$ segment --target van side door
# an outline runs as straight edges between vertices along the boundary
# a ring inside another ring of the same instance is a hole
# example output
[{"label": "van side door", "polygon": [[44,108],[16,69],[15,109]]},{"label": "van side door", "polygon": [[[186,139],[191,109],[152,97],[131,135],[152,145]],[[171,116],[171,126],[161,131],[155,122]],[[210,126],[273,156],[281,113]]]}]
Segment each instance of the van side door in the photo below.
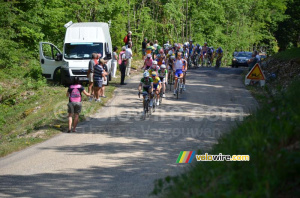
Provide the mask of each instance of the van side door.
[{"label": "van side door", "polygon": [[62,54],[61,52],[56,46],[51,43],[45,42],[40,42],[39,44],[39,48],[40,62],[42,69],[42,74],[46,79],[50,79],[53,80],[54,74],[55,71],[63,65]]}]

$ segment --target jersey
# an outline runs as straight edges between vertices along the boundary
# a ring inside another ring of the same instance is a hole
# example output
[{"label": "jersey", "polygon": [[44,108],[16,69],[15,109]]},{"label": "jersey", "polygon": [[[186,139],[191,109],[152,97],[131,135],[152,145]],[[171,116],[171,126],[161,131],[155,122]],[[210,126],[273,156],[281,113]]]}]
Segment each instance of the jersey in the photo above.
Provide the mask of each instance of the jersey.
[{"label": "jersey", "polygon": [[149,77],[148,79],[142,78],[140,82],[141,83],[143,84],[141,85],[151,86],[152,82],[153,84],[153,79]]},{"label": "jersey", "polygon": [[181,60],[176,59],[174,65],[174,67],[175,71],[180,70],[184,70],[185,68],[185,60],[183,59],[179,59]]},{"label": "jersey", "polygon": [[189,55],[191,55],[193,51],[194,47],[193,43],[192,45],[188,45]]},{"label": "jersey", "polygon": [[158,69],[158,73],[159,77],[164,77],[165,79],[166,75],[167,77],[168,71],[165,69],[163,72],[161,68],[159,71]]},{"label": "jersey", "polygon": [[156,72],[160,69],[159,68],[157,65],[156,69],[150,68],[148,71],[150,76],[152,76],[153,71],[154,72],[158,73]]}]

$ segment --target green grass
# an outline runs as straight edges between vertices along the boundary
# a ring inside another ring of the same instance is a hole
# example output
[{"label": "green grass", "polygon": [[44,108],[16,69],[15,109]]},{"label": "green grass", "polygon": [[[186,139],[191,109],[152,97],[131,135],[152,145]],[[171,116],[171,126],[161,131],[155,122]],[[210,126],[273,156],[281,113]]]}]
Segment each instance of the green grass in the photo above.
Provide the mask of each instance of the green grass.
[{"label": "green grass", "polygon": [[279,60],[283,60],[284,61],[293,59],[298,58],[300,58],[300,48],[292,48],[294,49],[289,49],[282,52],[276,54],[271,57],[277,59]]},{"label": "green grass", "polygon": [[[231,155],[240,154],[250,155],[250,162],[195,162],[193,167],[187,172],[181,175],[173,177],[168,177],[156,181],[156,185],[153,194],[159,194],[163,197],[181,198],[186,197],[300,197],[300,192],[299,188],[300,182],[299,178],[300,166],[299,138],[300,136],[300,106],[299,102],[300,94],[300,80],[291,84],[285,93],[280,93],[276,98],[267,98],[260,109],[252,115],[248,116],[244,122],[240,124],[228,134],[224,135],[208,154],[219,154],[219,153]],[[197,154],[203,154],[200,150]]]}]

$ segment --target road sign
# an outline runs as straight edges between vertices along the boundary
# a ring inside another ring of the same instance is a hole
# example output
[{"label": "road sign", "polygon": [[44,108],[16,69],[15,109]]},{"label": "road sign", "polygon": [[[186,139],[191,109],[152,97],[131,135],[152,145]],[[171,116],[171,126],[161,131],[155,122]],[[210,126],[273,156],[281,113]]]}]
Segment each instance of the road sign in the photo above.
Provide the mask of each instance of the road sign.
[{"label": "road sign", "polygon": [[260,65],[257,62],[256,64],[250,71],[246,76],[245,79],[245,84],[248,85],[249,85],[251,81],[259,81],[261,86],[264,86],[265,84],[265,78],[264,74],[261,69]]}]

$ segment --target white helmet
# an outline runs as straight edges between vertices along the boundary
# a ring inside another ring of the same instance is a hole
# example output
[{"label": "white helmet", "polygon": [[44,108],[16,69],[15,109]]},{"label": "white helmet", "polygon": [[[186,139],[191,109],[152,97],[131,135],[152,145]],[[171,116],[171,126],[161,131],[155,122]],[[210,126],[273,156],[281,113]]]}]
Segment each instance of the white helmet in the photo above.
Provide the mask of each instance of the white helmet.
[{"label": "white helmet", "polygon": [[149,77],[149,73],[150,72],[146,71],[143,73],[143,77]]},{"label": "white helmet", "polygon": [[153,65],[157,65],[158,64],[157,61],[153,61],[152,63]]},{"label": "white helmet", "polygon": [[171,56],[171,60],[175,60],[175,56]]},{"label": "white helmet", "polygon": [[162,69],[166,69],[166,65],[164,64],[163,64],[159,67]]}]

